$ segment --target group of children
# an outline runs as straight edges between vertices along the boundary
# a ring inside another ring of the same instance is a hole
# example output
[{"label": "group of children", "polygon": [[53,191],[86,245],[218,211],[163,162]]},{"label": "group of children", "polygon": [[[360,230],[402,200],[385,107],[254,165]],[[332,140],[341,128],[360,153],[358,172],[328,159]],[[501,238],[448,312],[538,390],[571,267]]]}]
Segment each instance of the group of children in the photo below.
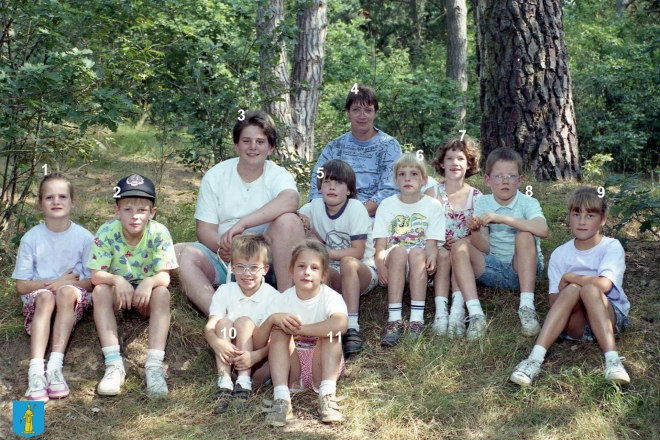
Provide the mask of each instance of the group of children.
[{"label": "group of children", "polygon": [[[606,355],[605,378],[626,385],[630,380],[615,348],[614,335],[629,323],[626,317],[630,306],[622,288],[625,255],[619,241],[601,235],[608,209],[606,201],[592,188],[578,188],[569,201],[570,226],[575,238],[554,251],[548,263],[550,310],[541,329],[534,307],[534,288],[544,266],[539,239],[548,236],[548,226],[537,200],[518,191],[523,182],[521,157],[511,149],[494,150],[485,161],[485,183],[493,192],[485,196],[464,181],[479,171],[479,153],[472,138],[447,140],[438,150],[433,166],[446,180],[422,193],[428,177],[425,162],[412,153],[404,154],[395,162],[393,179],[401,192],[382,201],[373,222],[357,197],[355,172],[345,162],[335,159],[324,164],[324,176],[316,180],[321,196],[297,211],[309,238],[293,249],[289,271],[295,285],[281,294],[263,280],[271,262],[269,242],[263,234],[244,234],[233,238],[229,260],[236,281],[221,285],[214,294],[204,335],[214,352],[219,376],[215,403],[217,412],[243,408],[251,397],[252,383],[272,381],[274,398],[266,402],[267,423],[282,427],[292,416],[291,393],[309,387],[319,393],[319,413],[323,422],[343,421],[335,385],[344,368],[344,356],[361,352],[364,343],[358,320],[360,297],[379,284],[387,287],[388,319],[379,341],[383,347],[397,346],[407,329],[401,314],[405,282],[410,284],[411,307],[407,333],[418,338],[424,331],[424,308],[428,283],[432,279],[435,296],[435,315],[430,329],[436,334],[480,338],[488,325],[478,297],[476,284],[521,291],[519,311],[523,336],[539,336],[529,358],[518,365],[509,379],[517,384],[528,385],[539,373],[547,349],[559,337],[577,340],[597,340]],[[64,354],[71,332],[87,307],[94,303],[94,317],[107,369],[97,388],[99,396],[118,395],[125,378],[115,315],[120,309],[131,309],[150,317],[148,349],[145,367],[148,396],[161,398],[168,393],[163,361],[170,320],[169,271],[178,267],[168,229],[154,220],[156,192],[152,181],[136,173],[121,180],[116,189],[115,219],[104,224],[94,236],[68,219],[76,201],[70,180],[56,172],[42,179],[37,199],[46,221],[27,232],[22,239],[13,276],[24,304],[25,328],[32,336],[27,399],[47,401],[70,393],[62,372]],[[44,359],[55,309],[51,353],[47,366]]]}]

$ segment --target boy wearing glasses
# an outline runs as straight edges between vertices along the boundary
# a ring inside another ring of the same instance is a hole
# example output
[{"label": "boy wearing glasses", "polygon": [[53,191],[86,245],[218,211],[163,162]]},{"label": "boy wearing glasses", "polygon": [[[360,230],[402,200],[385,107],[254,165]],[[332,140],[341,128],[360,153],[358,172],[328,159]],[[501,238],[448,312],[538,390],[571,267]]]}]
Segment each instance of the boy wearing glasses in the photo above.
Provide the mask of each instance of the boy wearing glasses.
[{"label": "boy wearing glasses", "polygon": [[[264,281],[264,277],[269,268],[270,247],[267,238],[262,234],[243,234],[233,238],[230,254],[231,267],[237,281],[221,285],[214,294],[210,305],[209,318],[204,330],[205,338],[214,351],[219,378],[217,383],[218,387],[215,398],[217,412],[227,412],[232,406],[239,410],[244,408],[251,395],[252,379],[257,383],[264,383],[269,377],[269,368],[267,360],[268,344],[256,347],[252,338],[254,331],[268,316],[268,308],[272,301],[279,296],[279,292]],[[236,385],[231,380],[232,365],[237,375]]]},{"label": "boy wearing glasses", "polygon": [[477,339],[485,333],[486,320],[477,295],[476,281],[486,286],[521,291],[518,312],[524,336],[534,336],[539,333],[540,327],[534,306],[534,292],[536,279],[543,271],[543,261],[539,239],[548,237],[548,227],[538,200],[518,191],[522,183],[522,159],[514,149],[501,148],[492,151],[486,160],[484,182],[493,192],[474,200],[474,214],[465,221],[472,232],[471,238],[461,240],[452,246],[451,253],[452,263],[455,270],[457,282],[465,298],[469,316],[468,339]]}]

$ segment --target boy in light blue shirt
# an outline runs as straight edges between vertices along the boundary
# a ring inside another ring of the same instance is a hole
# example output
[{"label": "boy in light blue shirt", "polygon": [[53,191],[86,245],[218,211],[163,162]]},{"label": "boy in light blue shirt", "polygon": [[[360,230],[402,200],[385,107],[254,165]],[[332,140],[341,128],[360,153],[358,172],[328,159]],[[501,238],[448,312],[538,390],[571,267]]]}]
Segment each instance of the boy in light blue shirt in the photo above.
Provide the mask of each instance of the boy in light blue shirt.
[{"label": "boy in light blue shirt", "polygon": [[482,196],[475,200],[475,212],[466,222],[472,233],[471,238],[460,240],[451,248],[452,262],[456,275],[457,283],[465,298],[469,316],[468,339],[480,338],[485,330],[485,317],[477,296],[476,281],[487,286],[521,291],[521,299],[518,311],[524,336],[534,336],[539,333],[540,327],[534,307],[534,290],[537,278],[543,271],[543,261],[539,239],[548,237],[548,226],[538,201],[532,197],[532,188],[528,187],[525,195],[518,190],[522,183],[522,159],[514,149],[502,148],[492,151],[486,161],[484,181],[492,190],[492,194]]}]

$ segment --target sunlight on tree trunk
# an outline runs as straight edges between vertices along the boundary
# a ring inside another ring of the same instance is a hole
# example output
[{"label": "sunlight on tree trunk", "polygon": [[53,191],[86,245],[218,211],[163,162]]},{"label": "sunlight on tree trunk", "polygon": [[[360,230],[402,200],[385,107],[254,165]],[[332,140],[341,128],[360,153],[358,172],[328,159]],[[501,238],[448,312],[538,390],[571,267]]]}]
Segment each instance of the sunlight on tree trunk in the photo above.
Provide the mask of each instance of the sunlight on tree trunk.
[{"label": "sunlight on tree trunk", "polygon": [[[447,32],[448,36],[447,53],[447,66],[446,76],[457,81],[462,92],[466,91],[468,86],[467,77],[467,9],[465,0],[446,0],[447,22]],[[462,97],[458,110],[459,123],[462,127],[465,123],[466,111],[466,98]]]},{"label": "sunlight on tree trunk", "polygon": [[559,2],[548,0],[510,0],[503,2],[492,0],[476,0],[474,13],[477,30],[477,57],[482,111],[481,136],[484,155],[499,147],[510,147],[522,154],[524,165],[540,180],[581,178],[576,129],[570,77],[568,69],[568,54],[564,38],[563,13]]}]

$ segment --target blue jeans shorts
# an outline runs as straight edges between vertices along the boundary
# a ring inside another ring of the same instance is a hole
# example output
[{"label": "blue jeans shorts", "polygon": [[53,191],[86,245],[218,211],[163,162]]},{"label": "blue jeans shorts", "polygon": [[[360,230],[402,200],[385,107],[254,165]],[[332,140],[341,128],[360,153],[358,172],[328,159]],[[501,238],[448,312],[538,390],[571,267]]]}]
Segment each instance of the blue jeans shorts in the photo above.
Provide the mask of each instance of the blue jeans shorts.
[{"label": "blue jeans shorts", "polygon": [[[608,300],[614,311],[616,323],[615,322],[614,334],[617,335],[625,327],[632,326],[626,315],[616,306],[612,302]],[[581,338],[574,338],[564,331],[558,337],[565,339],[573,341],[579,341],[583,342],[588,341],[596,341],[596,338],[593,333],[590,327],[588,322],[586,322],[583,333]]]},{"label": "blue jeans shorts", "polygon": [[[483,274],[476,279],[476,281],[488,287],[499,287],[508,290],[520,290],[518,274],[513,271],[513,259],[509,262],[504,262],[491,255],[484,254],[485,264],[485,268]],[[536,277],[540,277],[544,269],[544,263],[543,256],[539,254],[537,258],[537,270]]]}]

